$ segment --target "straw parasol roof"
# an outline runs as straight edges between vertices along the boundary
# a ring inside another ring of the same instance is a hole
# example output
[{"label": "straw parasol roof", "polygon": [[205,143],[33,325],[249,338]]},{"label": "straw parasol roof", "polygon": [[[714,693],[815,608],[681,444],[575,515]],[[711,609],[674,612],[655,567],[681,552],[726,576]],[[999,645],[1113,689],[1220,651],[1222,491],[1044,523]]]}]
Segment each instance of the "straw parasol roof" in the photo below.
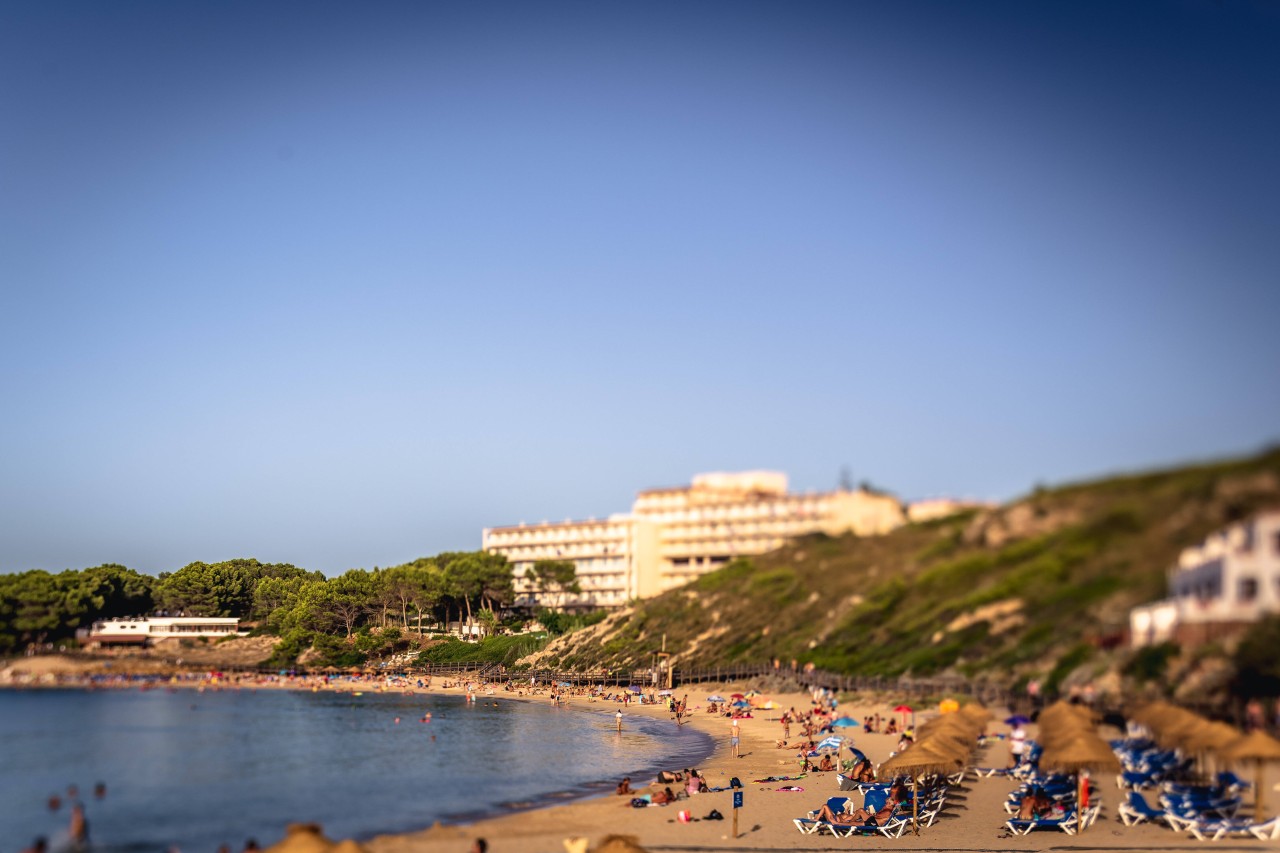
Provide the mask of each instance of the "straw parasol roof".
[{"label": "straw parasol roof", "polygon": [[1060,700],[1043,709],[1036,720],[1041,726],[1052,725],[1065,720],[1078,721],[1090,726],[1094,725],[1094,713],[1089,709],[1080,705],[1074,705]]},{"label": "straw parasol roof", "polygon": [[1100,771],[1107,770],[1117,771],[1121,768],[1119,761],[1109,746],[1098,737],[1091,735],[1084,735],[1052,748],[1046,747],[1040,759],[1040,768],[1071,773],[1086,770]]},{"label": "straw parasol roof", "polygon": [[936,732],[922,739],[917,743],[927,745],[936,750],[955,757],[962,761],[967,760],[976,748],[976,739],[951,732]]},{"label": "straw parasol roof", "polygon": [[1064,725],[1050,729],[1042,728],[1037,740],[1043,748],[1047,750],[1084,737],[1097,738],[1092,728],[1075,725]]},{"label": "straw parasol roof", "polygon": [[353,841],[344,841],[338,844],[325,837],[319,824],[309,823],[294,823],[287,826],[285,839],[268,848],[264,853],[365,853],[364,848]]},{"label": "straw parasol roof", "polygon": [[962,706],[958,714],[963,717],[975,721],[979,726],[983,726],[994,717],[991,711],[979,703],[972,703]]},{"label": "straw parasol roof", "polygon": [[1248,760],[1255,761],[1280,761],[1280,741],[1260,730],[1257,730],[1238,738],[1232,743],[1220,749],[1220,755],[1229,760],[1234,761]]},{"label": "straw parasol roof", "polygon": [[971,738],[975,739],[982,728],[974,725],[957,714],[950,714],[936,718],[917,728],[918,739],[922,739],[938,734],[946,734],[957,735],[966,739]]},{"label": "straw parasol roof", "polygon": [[1241,733],[1233,727],[1221,722],[1213,722],[1192,729],[1183,737],[1181,744],[1184,749],[1197,752],[1204,751],[1218,751],[1224,749],[1242,738]]},{"label": "straw parasol roof", "polygon": [[646,853],[645,849],[639,845],[638,840],[635,836],[610,835],[603,839],[599,845],[594,849],[593,853]]},{"label": "straw parasol roof", "polygon": [[913,776],[951,772],[959,768],[964,761],[961,757],[950,754],[940,745],[934,745],[926,741],[922,741],[886,761],[880,768],[881,775],[896,775],[901,774]]}]

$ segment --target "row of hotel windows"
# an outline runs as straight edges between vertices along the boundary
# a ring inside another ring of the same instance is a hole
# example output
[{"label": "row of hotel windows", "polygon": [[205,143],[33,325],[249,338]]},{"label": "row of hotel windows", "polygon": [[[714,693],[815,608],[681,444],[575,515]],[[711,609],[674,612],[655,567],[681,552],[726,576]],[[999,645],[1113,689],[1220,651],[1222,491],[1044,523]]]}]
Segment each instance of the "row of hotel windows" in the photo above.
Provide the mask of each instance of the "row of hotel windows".
[{"label": "row of hotel windows", "polygon": [[[628,563],[625,557],[613,556],[615,557],[598,557],[573,559],[578,573],[586,573],[610,571],[625,571]],[[524,576],[540,558],[536,555],[518,555],[519,562],[515,561],[515,555],[513,555],[513,573],[518,576]]]},{"label": "row of hotel windows", "polygon": [[700,508],[678,510],[648,511],[640,513],[646,518],[668,523],[710,520],[763,518],[771,516],[777,518],[820,515],[826,514],[829,508],[828,504],[816,502],[790,502],[771,504],[745,504],[719,505]]},{"label": "row of hotel windows", "polygon": [[[1176,590],[1174,595],[1184,598],[1194,597],[1203,600],[1209,600],[1221,597],[1222,593],[1220,579],[1215,579],[1197,585],[1184,587]],[[1245,576],[1237,579],[1236,588],[1236,601],[1240,603],[1248,603],[1257,599],[1260,591],[1260,584],[1258,578]],[[1277,595],[1280,595],[1280,577],[1275,577],[1273,581],[1276,587]]]},{"label": "row of hotel windows", "polygon": [[781,538],[758,537],[760,538],[742,538],[727,540],[701,540],[682,542],[664,542],[660,553],[668,556],[676,554],[698,556],[719,552],[726,549],[735,554],[760,554],[784,546],[785,540]]},{"label": "row of hotel windows", "polygon": [[[626,580],[625,575],[617,574],[591,575],[577,578],[580,588],[584,590],[607,588],[621,588],[626,586]],[[517,591],[522,594],[537,590],[536,584],[521,579],[517,586]]]},{"label": "row of hotel windows", "polygon": [[491,545],[536,542],[557,542],[625,538],[628,528],[624,525],[606,527],[598,526],[592,527],[544,528],[538,527],[491,533],[488,540]]},{"label": "row of hotel windows", "polygon": [[738,537],[769,536],[808,531],[814,529],[814,520],[785,519],[774,521],[752,522],[737,524],[719,523],[685,527],[668,527],[661,531],[661,538],[666,540],[687,539],[702,537]]},{"label": "row of hotel windows", "polygon": [[578,555],[611,554],[622,555],[627,552],[624,544],[616,545],[577,545],[555,546],[549,545],[504,547],[496,550],[507,555],[512,559],[545,559],[572,558]]}]

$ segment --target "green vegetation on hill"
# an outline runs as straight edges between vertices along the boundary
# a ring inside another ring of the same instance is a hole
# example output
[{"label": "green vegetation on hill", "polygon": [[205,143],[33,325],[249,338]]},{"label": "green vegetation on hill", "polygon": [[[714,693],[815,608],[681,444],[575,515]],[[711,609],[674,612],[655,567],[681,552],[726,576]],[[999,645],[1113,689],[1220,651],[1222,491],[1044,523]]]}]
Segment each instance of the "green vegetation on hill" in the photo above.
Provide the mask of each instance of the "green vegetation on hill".
[{"label": "green vegetation on hill", "polygon": [[[1263,507],[1280,505],[1280,450],[1253,458],[1044,489],[1002,508],[904,527],[886,536],[865,538],[811,536],[755,560],[740,560],[689,585],[641,603],[627,615],[610,620],[603,630],[571,634],[548,647],[537,662],[568,667],[651,666],[663,642],[678,653],[676,666],[695,667],[793,660],[844,673],[866,675],[929,675],[947,671],[1010,682],[1035,674],[1052,688],[1079,667],[1093,663],[1124,638],[1130,606],[1164,597],[1166,571],[1181,549]],[[1140,663],[1144,673],[1162,667],[1162,660]]]}]

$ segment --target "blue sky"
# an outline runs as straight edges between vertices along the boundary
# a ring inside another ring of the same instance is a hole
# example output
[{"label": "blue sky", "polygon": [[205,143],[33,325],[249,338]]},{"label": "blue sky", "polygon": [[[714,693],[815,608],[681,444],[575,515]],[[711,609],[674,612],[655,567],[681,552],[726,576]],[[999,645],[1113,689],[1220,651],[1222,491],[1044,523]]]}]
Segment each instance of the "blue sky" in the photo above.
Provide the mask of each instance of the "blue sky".
[{"label": "blue sky", "polygon": [[116,563],[152,572],[243,555],[335,572],[478,546],[482,526],[622,512],[640,487],[685,483],[694,472],[764,467],[788,471],[796,488],[832,488],[842,466],[907,498],[946,494],[1008,499],[1040,483],[1254,450],[1280,438],[1280,108],[1280,12],[1252,2],[1013,3],[107,3],[39,1],[0,8],[0,571]]}]

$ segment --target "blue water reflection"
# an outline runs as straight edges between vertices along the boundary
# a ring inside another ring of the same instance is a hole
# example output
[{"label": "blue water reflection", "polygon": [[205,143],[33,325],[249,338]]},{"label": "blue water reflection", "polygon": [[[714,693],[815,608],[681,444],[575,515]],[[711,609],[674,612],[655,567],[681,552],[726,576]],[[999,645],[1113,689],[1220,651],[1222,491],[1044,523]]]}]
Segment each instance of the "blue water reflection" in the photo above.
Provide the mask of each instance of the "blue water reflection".
[{"label": "blue water reflection", "polygon": [[[48,797],[75,783],[86,806],[95,849],[213,851],[224,842],[237,851],[249,836],[267,845],[279,839],[287,821],[317,821],[334,837],[363,837],[476,817],[511,807],[590,792],[627,774],[640,776],[662,766],[687,766],[710,754],[708,737],[663,721],[629,715],[625,733],[616,733],[611,704],[577,710],[486,697],[470,706],[460,697],[261,691],[51,691],[0,692],[0,821],[5,849],[27,845],[36,835],[65,836],[69,806],[52,813],[45,805]],[[97,802],[91,791],[98,780],[108,785],[107,797]]]}]

